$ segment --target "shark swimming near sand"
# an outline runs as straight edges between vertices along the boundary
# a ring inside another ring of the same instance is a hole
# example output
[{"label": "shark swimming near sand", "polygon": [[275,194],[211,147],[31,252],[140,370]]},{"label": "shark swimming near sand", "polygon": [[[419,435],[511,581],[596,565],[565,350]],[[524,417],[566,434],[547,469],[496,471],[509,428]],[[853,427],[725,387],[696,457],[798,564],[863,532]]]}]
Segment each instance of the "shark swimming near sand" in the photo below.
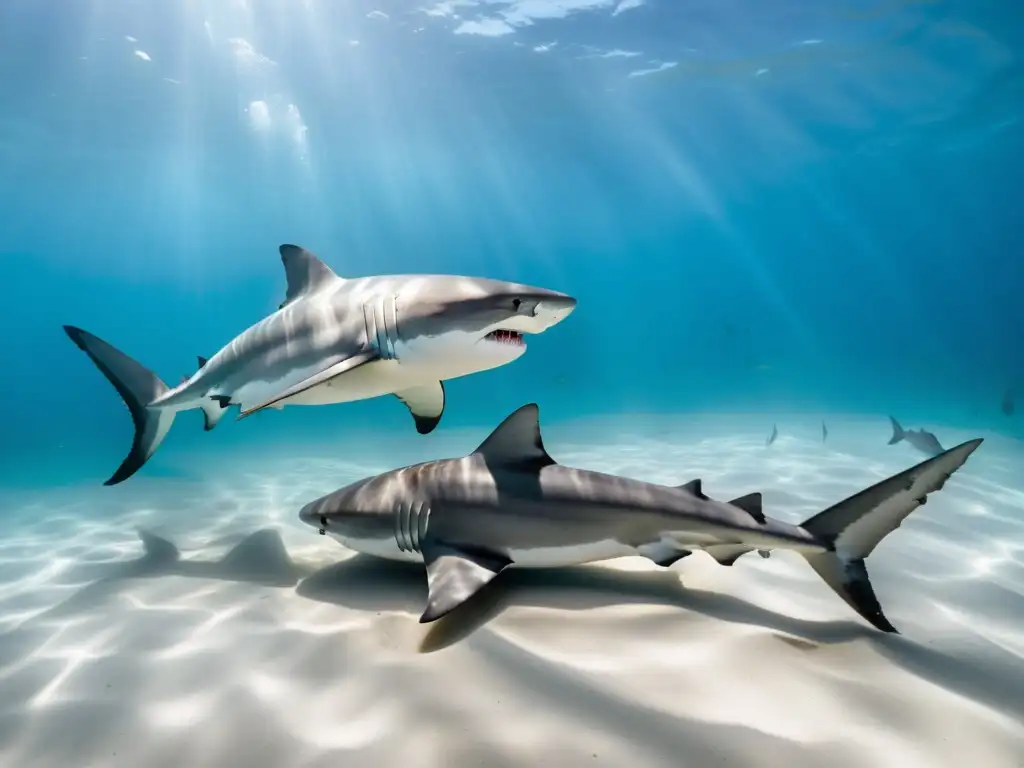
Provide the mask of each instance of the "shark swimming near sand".
[{"label": "shark swimming near sand", "polygon": [[773,548],[797,551],[840,597],[879,631],[897,632],[885,616],[869,580],[865,559],[876,546],[950,477],[982,443],[982,439],[970,440],[859,492],[796,526],[764,515],[759,492],[722,503],[705,495],[699,478],[673,487],[560,465],[545,451],[535,404],[530,403],[510,414],[473,453],[461,458],[427,462],[368,477],[304,505],[299,519],[354,550],[383,558],[425,563],[429,594],[420,622],[438,620],[474,595],[505,569],[567,566],[636,554],[667,567],[700,549],[725,566],[752,550],[766,556]]},{"label": "shark swimming near sand", "polygon": [[576,299],[557,291],[491,279],[444,275],[400,275],[343,279],[309,251],[288,243],[279,248],[287,279],[286,296],[278,310],[239,334],[208,360],[199,357],[199,370],[171,389],[154,373],[93,334],[73,326],[63,326],[70,339],[89,356],[122,397],[131,412],[135,433],[130,452],[104,485],[113,485],[128,479],[148,461],[165,438],[178,412],[199,408],[204,412],[206,431],[214,428],[231,405],[240,405],[239,419],[266,408],[340,403],[393,394],[407,406],[421,435],[433,431],[446,408],[443,381],[512,363],[526,351],[525,334],[539,334],[565,319],[575,309]]},{"label": "shark swimming near sand", "polygon": [[904,430],[894,417],[890,416],[893,434],[887,445],[893,445],[905,440],[918,451],[930,456],[934,456],[944,452],[943,448],[934,434],[923,429],[917,430]]}]

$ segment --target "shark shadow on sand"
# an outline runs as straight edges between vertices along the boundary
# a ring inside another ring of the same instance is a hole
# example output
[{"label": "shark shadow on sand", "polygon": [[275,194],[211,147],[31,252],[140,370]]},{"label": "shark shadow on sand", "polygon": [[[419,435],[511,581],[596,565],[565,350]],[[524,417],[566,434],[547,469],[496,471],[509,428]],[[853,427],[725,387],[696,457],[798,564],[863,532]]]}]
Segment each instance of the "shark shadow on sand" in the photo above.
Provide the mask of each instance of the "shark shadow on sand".
[{"label": "shark shadow on sand", "polygon": [[143,557],[134,560],[102,566],[104,574],[39,617],[44,619],[81,612],[102,604],[117,594],[134,580],[171,576],[178,576],[286,588],[292,588],[303,578],[313,572],[313,568],[296,564],[289,555],[277,530],[268,528],[259,530],[245,537],[218,560],[210,561],[183,559],[177,547],[169,541],[145,530],[137,530],[144,549]]},{"label": "shark shadow on sand", "polygon": [[[970,659],[954,657],[899,635],[880,633],[857,620],[811,621],[779,614],[730,595],[686,587],[678,572],[667,569],[652,571],[624,571],[589,565],[544,569],[508,569],[450,613],[430,625],[418,650],[427,653],[441,650],[462,641],[513,605],[572,611],[626,604],[664,605],[691,611],[695,622],[707,617],[727,622],[765,627],[781,642],[809,654],[837,644],[867,643],[888,660],[910,674],[1003,712],[1024,718],[1024,689],[1018,676],[1006,676],[1007,660],[996,645]],[[301,597],[354,610],[372,612],[401,612],[416,616],[428,593],[420,564],[391,561],[359,554],[324,568],[301,580],[296,590]]]}]

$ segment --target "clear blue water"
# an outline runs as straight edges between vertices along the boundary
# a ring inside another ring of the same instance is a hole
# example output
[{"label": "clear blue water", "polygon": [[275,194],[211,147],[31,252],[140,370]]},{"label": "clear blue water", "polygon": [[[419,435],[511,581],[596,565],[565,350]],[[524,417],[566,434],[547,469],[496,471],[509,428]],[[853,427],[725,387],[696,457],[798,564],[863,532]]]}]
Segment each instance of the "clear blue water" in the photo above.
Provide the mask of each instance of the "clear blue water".
[{"label": "clear blue water", "polygon": [[[570,0],[336,2],[291,0],[160,3],[137,0],[6,0],[0,7],[0,325],[1,483],[13,485],[103,481],[130,445],[131,421],[117,394],[60,329],[67,322],[104,337],[172,383],[278,304],[285,286],[276,246],[291,241],[313,250],[343,276],[423,271],[488,276],[557,288],[579,297],[579,310],[511,365],[448,383],[449,403],[439,431],[475,425],[484,433],[523,401],[538,401],[550,421],[600,413],[742,411],[769,423],[776,412],[897,414],[907,426],[935,423],[1021,436],[1020,416],[1000,413],[1002,391],[1022,378],[1020,177],[1024,167],[1022,9],[1014,2],[709,2]],[[165,447],[272,445],[375,427],[414,435],[406,411],[391,398],[320,408],[290,408],[203,433],[199,412],[180,417]],[[161,473],[159,453],[142,474]]]}]

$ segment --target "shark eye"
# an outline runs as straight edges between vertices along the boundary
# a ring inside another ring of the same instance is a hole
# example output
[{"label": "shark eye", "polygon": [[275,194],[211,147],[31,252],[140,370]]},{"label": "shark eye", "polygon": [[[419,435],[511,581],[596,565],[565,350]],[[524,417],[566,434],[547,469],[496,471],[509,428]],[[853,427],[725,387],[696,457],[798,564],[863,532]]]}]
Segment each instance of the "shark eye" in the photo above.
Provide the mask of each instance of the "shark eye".
[{"label": "shark eye", "polygon": [[320,518],[320,522],[321,526],[322,527],[326,528],[328,524],[326,517],[322,515]]},{"label": "shark eye", "polygon": [[520,307],[522,302],[519,298],[515,298],[512,302],[513,306],[516,311],[518,311]]}]

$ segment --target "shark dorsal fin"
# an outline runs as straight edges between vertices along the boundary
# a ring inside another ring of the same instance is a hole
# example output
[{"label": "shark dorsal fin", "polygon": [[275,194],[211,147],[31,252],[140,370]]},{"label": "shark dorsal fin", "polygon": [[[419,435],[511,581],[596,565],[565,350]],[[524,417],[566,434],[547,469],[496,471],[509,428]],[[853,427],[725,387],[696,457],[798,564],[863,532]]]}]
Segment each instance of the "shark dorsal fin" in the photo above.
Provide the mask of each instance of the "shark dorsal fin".
[{"label": "shark dorsal fin", "polygon": [[505,465],[528,464],[539,466],[547,466],[555,463],[543,446],[538,417],[539,409],[534,402],[521,407],[508,416],[480,445],[474,453],[481,454],[490,465]]},{"label": "shark dorsal fin", "polygon": [[284,244],[278,247],[286,275],[287,287],[285,301],[279,306],[282,308],[296,299],[300,297],[316,291],[327,285],[340,279],[331,269],[312,253],[296,245]]},{"label": "shark dorsal fin", "polygon": [[197,356],[198,369],[202,369],[206,365],[208,361],[205,357],[201,356]]},{"label": "shark dorsal fin", "polygon": [[729,503],[748,513],[755,521],[761,524],[766,524],[766,518],[763,511],[762,495],[758,491],[738,498],[731,501]]},{"label": "shark dorsal fin", "polygon": [[709,498],[703,493],[702,486],[702,481],[699,477],[677,487],[683,491],[684,490],[701,499],[705,499]]}]

